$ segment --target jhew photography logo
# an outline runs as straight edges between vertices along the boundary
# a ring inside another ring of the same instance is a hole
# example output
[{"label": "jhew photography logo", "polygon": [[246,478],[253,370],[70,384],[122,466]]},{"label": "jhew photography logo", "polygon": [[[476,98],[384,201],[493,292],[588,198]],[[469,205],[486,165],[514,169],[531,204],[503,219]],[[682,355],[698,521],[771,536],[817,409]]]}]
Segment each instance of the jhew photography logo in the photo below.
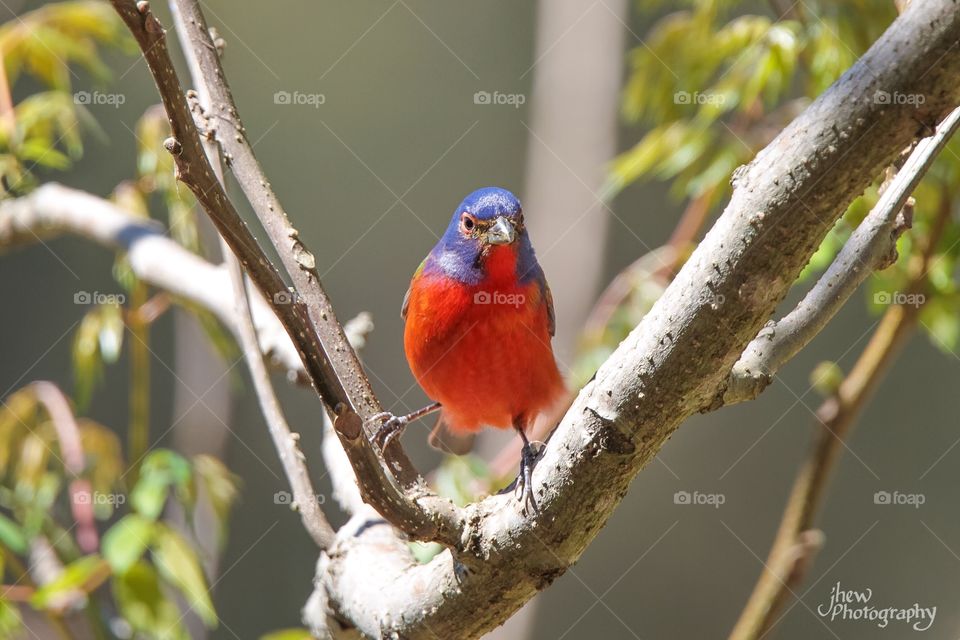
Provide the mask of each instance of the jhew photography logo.
[{"label": "jhew photography logo", "polygon": [[874,495],[874,504],[881,505],[900,505],[911,506],[917,509],[926,502],[925,494],[916,494],[902,493],[898,491],[889,492],[887,491],[877,491]]},{"label": "jhew photography logo", "polygon": [[483,91],[474,92],[473,100],[475,105],[506,105],[518,108],[526,102],[526,98],[525,94],[517,93],[502,93],[498,91],[491,92]]},{"label": "jhew photography logo", "polygon": [[298,91],[289,92],[287,91],[277,91],[274,95],[274,104],[280,105],[309,106],[319,109],[326,101],[325,95],[321,93],[309,93]]},{"label": "jhew photography logo", "polygon": [[97,91],[92,92],[84,91],[75,92],[73,97],[75,104],[89,106],[97,106],[104,105],[118,108],[126,102],[126,96],[121,93],[104,93]]},{"label": "jhew photography logo", "polygon": [[125,295],[121,293],[109,294],[98,292],[77,291],[74,295],[74,304],[83,305],[97,304],[98,305],[109,305],[118,306],[124,304],[126,299]]},{"label": "jhew photography logo", "polygon": [[832,621],[841,620],[861,621],[874,623],[879,628],[885,628],[892,622],[908,624],[916,631],[926,631],[933,625],[938,607],[923,607],[918,602],[907,608],[890,606],[882,607],[870,604],[874,594],[870,588],[862,590],[844,589],[839,580],[831,590],[828,601],[818,606],[817,611],[819,615]]},{"label": "jhew photography logo", "polygon": [[677,491],[673,498],[674,504],[681,505],[698,505],[711,506],[717,509],[726,502],[726,498],[724,494],[718,493],[704,493],[697,491],[690,492],[686,491]]},{"label": "jhew photography logo", "polygon": [[517,293],[508,293],[496,291],[489,292],[487,291],[479,291],[474,294],[473,300],[474,304],[481,305],[497,305],[512,306],[516,308],[522,306],[525,302],[525,295]]}]

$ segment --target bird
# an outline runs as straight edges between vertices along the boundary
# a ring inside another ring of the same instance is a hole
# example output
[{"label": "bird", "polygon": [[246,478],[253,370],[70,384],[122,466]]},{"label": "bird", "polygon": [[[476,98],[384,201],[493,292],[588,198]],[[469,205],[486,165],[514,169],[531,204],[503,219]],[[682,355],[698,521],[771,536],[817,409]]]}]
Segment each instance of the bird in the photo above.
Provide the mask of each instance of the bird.
[{"label": "bird", "polygon": [[383,450],[413,421],[439,410],[440,416],[429,440],[433,446],[458,454],[468,452],[474,435],[484,427],[516,430],[522,440],[521,467],[513,486],[519,486],[522,504],[536,509],[530,480],[537,457],[526,434],[539,415],[553,411],[567,394],[550,342],[556,330],[552,294],[532,247],[519,198],[505,188],[485,187],[470,193],[455,210],[445,232],[415,272],[402,303],[405,354],[413,375],[433,404],[401,417],[385,412],[372,418],[381,422],[375,437]]}]

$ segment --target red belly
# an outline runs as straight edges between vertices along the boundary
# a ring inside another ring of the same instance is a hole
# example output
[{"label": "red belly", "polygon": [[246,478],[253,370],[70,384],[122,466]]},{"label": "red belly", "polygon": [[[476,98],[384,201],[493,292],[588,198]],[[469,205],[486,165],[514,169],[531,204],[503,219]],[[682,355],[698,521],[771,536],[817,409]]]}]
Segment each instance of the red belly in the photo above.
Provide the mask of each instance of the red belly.
[{"label": "red belly", "polygon": [[429,397],[441,403],[445,422],[454,431],[474,431],[486,425],[505,429],[516,424],[525,428],[540,413],[548,409],[564,395],[564,388],[551,348],[546,304],[536,283],[512,288],[499,287],[494,291],[436,279],[421,278],[411,286],[404,338],[406,355],[414,375]]}]

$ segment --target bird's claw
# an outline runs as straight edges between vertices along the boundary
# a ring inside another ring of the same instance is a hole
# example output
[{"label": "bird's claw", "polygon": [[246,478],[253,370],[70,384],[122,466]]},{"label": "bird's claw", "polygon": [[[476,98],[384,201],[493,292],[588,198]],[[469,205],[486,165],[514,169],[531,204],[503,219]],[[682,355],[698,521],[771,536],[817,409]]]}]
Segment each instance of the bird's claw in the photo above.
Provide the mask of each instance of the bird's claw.
[{"label": "bird's claw", "polygon": [[528,514],[528,507],[534,515],[539,511],[533,494],[532,477],[532,473],[538,457],[538,453],[530,445],[525,444],[522,450],[521,455],[520,469],[515,483],[516,487],[520,494],[521,508],[524,514]]},{"label": "bird's claw", "polygon": [[381,412],[373,416],[368,420],[372,423],[379,422],[380,424],[376,432],[373,437],[374,442],[378,444],[381,450],[384,451],[394,439],[400,436],[410,421],[407,416],[397,416],[389,412]]}]

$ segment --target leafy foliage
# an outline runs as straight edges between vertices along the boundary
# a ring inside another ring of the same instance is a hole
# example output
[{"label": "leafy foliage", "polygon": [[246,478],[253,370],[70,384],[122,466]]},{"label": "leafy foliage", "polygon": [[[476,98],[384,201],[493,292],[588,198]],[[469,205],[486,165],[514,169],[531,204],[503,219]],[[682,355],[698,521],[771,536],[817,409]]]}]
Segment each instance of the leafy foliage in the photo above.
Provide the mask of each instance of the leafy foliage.
[{"label": "leafy foliage", "polygon": [[[4,67],[0,76],[0,180],[4,186],[4,193],[22,193],[36,185],[36,168],[65,169],[82,154],[81,132],[84,128],[95,130],[96,126],[77,94],[72,93],[74,67],[84,70],[101,83],[110,79],[110,72],[102,57],[102,48],[135,51],[135,44],[109,4],[88,0],[49,4],[0,26],[0,52]],[[24,75],[29,76],[48,90],[32,94],[17,104],[12,103],[12,87]]]},{"label": "leafy foliage", "polygon": [[[86,603],[100,586],[108,582],[115,602],[126,623],[145,638],[188,638],[172,593],[178,592],[207,625],[216,627],[217,619],[206,577],[192,540],[192,530],[177,531],[159,518],[171,499],[184,507],[190,514],[200,485],[207,492],[221,531],[225,530],[227,519],[237,495],[236,479],[220,462],[203,455],[190,460],[167,449],[152,449],[139,466],[139,477],[128,492],[125,486],[132,476],[129,465],[123,458],[119,441],[111,430],[86,418],[76,421],[85,462],[81,477],[90,491],[77,495],[65,490],[73,478],[64,467],[60,436],[32,387],[28,386],[8,397],[0,412],[0,559],[27,555],[38,540],[54,545],[49,579],[34,591],[29,604],[36,609],[58,613]],[[93,515],[104,527],[99,553],[82,553],[73,536],[76,505],[93,505]],[[0,599],[0,634],[19,625],[17,608]],[[13,581],[30,581],[31,575],[14,574]]]},{"label": "leafy foliage", "polygon": [[[643,0],[638,5],[642,14],[654,17],[653,26],[629,56],[630,73],[623,97],[623,118],[643,132],[638,142],[612,162],[606,192],[610,197],[637,180],[667,181],[674,197],[715,211],[731,194],[730,177],[736,167],[748,162],[808,104],[841,76],[897,16],[894,3],[879,0],[858,0],[752,3],[730,0],[687,0],[681,10],[663,14],[666,2]],[[899,258],[893,266],[872,276],[867,287],[870,308],[878,313],[904,297],[909,265],[926,245],[937,214],[955,205],[960,182],[960,141],[950,142],[916,191],[914,227],[899,242]],[[599,309],[603,322],[586,332],[574,376],[579,384],[588,380],[598,365],[639,321],[659,295],[673,272],[638,264],[623,273],[629,284],[619,292],[615,309]],[[954,354],[960,347],[960,297],[957,292],[957,258],[960,251],[960,225],[951,220],[934,250],[928,275],[929,289],[922,299],[921,326],[936,347]],[[801,282],[827,268],[849,235],[878,199],[881,178],[851,205],[800,276]]]}]

